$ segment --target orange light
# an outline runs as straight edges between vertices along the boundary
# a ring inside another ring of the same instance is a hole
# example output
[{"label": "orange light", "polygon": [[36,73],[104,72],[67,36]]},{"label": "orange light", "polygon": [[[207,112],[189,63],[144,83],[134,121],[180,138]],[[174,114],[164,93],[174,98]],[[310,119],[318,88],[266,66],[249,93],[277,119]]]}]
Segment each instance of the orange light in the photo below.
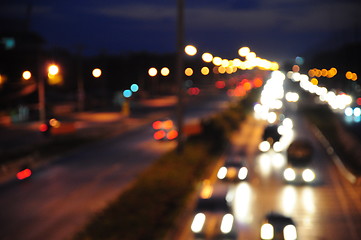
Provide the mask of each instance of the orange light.
[{"label": "orange light", "polygon": [[257,88],[262,86],[263,84],[263,83],[262,79],[258,78],[254,79],[253,86],[254,84],[254,88],[255,86]]},{"label": "orange light", "polygon": [[177,138],[178,134],[178,131],[174,130],[172,130],[167,133],[167,138],[168,140],[172,140],[176,138]]},{"label": "orange light", "polygon": [[16,176],[19,180],[22,180],[31,176],[32,173],[30,169],[26,168],[28,169],[25,169],[17,173]]},{"label": "orange light", "polygon": [[162,128],[165,129],[169,129],[173,128],[173,121],[171,120],[167,120],[162,123]]},{"label": "orange light", "polygon": [[252,89],[252,85],[248,82],[245,82],[243,86],[243,88],[247,91],[251,90]]}]

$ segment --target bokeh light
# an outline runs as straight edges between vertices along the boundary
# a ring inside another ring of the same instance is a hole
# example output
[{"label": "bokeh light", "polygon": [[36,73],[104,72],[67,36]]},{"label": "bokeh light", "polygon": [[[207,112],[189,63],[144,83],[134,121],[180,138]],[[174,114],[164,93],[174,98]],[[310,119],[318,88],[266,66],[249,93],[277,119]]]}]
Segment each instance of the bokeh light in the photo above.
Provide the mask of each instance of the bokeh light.
[{"label": "bokeh light", "polygon": [[95,68],[94,70],[93,68],[92,74],[95,78],[99,78],[100,77],[102,73],[101,69],[97,68]]}]

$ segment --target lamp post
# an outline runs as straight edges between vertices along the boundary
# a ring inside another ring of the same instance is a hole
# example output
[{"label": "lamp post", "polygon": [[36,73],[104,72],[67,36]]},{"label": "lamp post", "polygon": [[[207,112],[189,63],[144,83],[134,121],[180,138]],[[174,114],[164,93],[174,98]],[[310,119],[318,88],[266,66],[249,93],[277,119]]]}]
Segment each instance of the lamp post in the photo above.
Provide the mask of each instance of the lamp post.
[{"label": "lamp post", "polygon": [[177,0],[177,45],[176,68],[176,75],[178,91],[177,115],[178,137],[177,152],[180,153],[183,151],[184,143],[183,135],[184,115],[183,111],[184,105],[183,101],[184,97],[183,86],[183,68],[184,64],[183,60],[184,48],[184,0]]}]

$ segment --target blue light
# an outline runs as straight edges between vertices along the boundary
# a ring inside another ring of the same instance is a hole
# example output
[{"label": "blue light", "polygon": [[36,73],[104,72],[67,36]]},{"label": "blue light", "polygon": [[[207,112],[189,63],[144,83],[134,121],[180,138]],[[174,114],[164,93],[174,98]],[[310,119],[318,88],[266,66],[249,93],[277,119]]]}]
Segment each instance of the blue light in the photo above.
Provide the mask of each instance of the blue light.
[{"label": "blue light", "polygon": [[133,92],[137,92],[139,90],[139,86],[136,84],[132,84],[130,88],[131,91]]},{"label": "blue light", "polygon": [[132,91],[130,90],[124,90],[123,92],[123,96],[126,98],[128,98],[132,96]]}]

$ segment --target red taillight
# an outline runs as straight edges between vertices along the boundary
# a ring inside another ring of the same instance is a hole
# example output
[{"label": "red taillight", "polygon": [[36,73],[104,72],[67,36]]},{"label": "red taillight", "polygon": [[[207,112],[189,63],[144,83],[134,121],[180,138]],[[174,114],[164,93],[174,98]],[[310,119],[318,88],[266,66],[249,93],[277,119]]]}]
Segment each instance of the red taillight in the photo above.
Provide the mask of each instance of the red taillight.
[{"label": "red taillight", "polygon": [[166,135],[165,131],[161,130],[157,131],[156,131],[153,136],[155,140],[159,140],[163,139]]},{"label": "red taillight", "polygon": [[49,128],[47,124],[44,123],[39,126],[39,131],[44,132],[46,132],[48,129]]},{"label": "red taillight", "polygon": [[31,176],[32,173],[30,169],[26,168],[28,169],[25,169],[17,173],[16,176],[19,180],[22,180]]},{"label": "red taillight", "polygon": [[158,121],[153,122],[152,126],[153,128],[153,129],[157,130],[162,128],[162,122],[158,120]]}]

